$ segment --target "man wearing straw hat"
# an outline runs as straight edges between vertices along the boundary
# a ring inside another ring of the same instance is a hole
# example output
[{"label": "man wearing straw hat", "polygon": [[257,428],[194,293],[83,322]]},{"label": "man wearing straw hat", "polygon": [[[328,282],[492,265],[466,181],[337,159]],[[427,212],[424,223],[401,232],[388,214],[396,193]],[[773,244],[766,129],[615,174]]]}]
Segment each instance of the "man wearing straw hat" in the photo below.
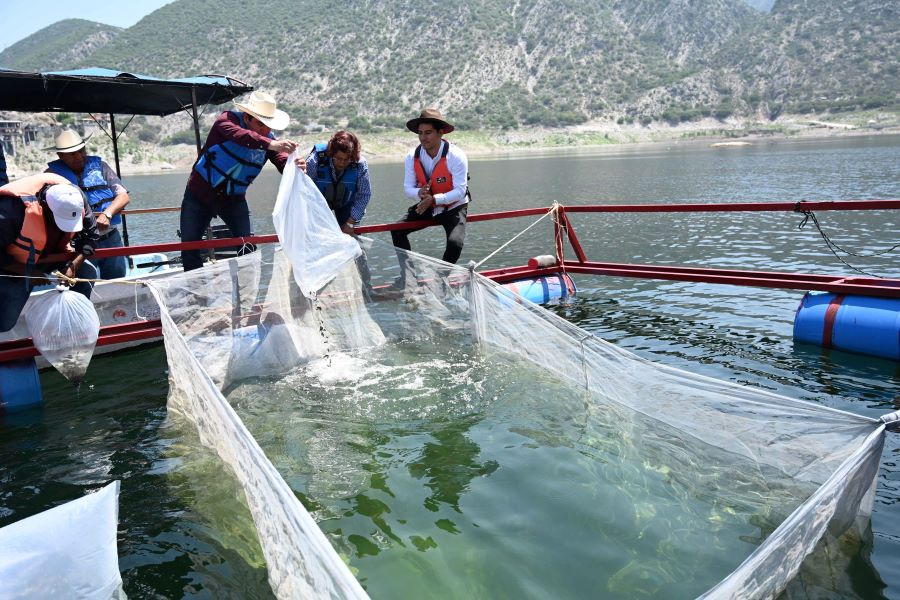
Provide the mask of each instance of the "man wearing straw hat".
[{"label": "man wearing straw hat", "polygon": [[[267,160],[282,172],[291,152],[297,147],[291,140],[277,140],[272,132],[283,130],[290,124],[288,115],[277,108],[275,99],[269,93],[254,91],[245,103],[236,102],[234,110],[226,111],[219,115],[213,125],[188,180],[181,209],[180,231],[182,242],[201,240],[213,217],[218,216],[226,223],[233,237],[250,236],[252,231],[246,190],[258,175]],[[202,267],[204,251],[186,250],[182,252],[182,262],[185,271]],[[301,169],[306,165],[302,159],[296,162]]]},{"label": "man wearing straw hat", "polygon": [[[459,148],[442,139],[444,135],[454,131],[454,126],[445,120],[438,110],[426,107],[419,116],[407,122],[407,128],[418,135],[419,145],[407,154],[405,165],[404,190],[407,197],[416,202],[399,222],[419,222],[435,219],[444,227],[447,241],[443,257],[443,261],[455,264],[461,255],[465,234],[466,215],[469,200],[468,187],[468,160],[466,154]],[[411,250],[408,234],[428,226],[424,224],[414,229],[391,231],[393,243],[396,247],[406,250]]]},{"label": "man wearing straw hat", "polygon": [[[83,192],[64,178],[54,174],[45,173],[23,178],[0,187],[0,332],[12,330],[34,286],[45,283],[46,273],[58,270],[68,278],[96,279],[98,270],[85,258],[92,255],[99,234],[95,219]],[[77,282],[72,289],[89,297],[93,286],[90,282]],[[75,251],[76,257],[68,262],[60,262],[58,255]]]},{"label": "man wearing straw hat", "polygon": [[[56,137],[55,146],[47,149],[56,151],[58,159],[48,163],[48,168],[45,172],[60,175],[85,192],[92,211],[95,216],[100,235],[96,248],[115,248],[123,246],[122,236],[119,231],[122,220],[121,213],[130,201],[128,193],[115,171],[98,156],[88,155],[85,147],[91,133],[83,138],[75,131],[66,129]],[[126,260],[124,256],[99,259],[94,261],[103,279],[119,278],[126,276]]]}]

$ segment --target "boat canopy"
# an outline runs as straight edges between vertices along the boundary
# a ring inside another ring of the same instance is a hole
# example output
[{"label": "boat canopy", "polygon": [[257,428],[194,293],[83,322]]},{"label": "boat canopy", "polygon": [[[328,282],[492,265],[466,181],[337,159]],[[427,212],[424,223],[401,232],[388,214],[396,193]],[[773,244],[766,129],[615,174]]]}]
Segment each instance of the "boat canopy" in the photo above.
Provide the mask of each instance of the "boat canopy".
[{"label": "boat canopy", "polygon": [[220,104],[253,90],[252,86],[228,76],[210,75],[176,79],[164,79],[101,68],[86,68],[77,70],[37,73],[0,69],[0,110],[31,112],[74,112],[164,116],[188,109],[195,105]]}]

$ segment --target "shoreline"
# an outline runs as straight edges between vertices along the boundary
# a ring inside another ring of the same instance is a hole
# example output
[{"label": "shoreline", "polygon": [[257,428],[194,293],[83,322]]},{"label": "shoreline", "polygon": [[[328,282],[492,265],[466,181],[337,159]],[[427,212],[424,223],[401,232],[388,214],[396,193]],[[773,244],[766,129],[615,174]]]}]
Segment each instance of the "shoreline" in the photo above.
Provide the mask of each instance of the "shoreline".
[{"label": "shoreline", "polygon": [[[730,136],[665,137],[650,140],[625,141],[596,144],[587,143],[562,145],[557,144],[509,145],[496,144],[486,148],[483,144],[469,144],[467,140],[460,143],[471,160],[514,159],[576,152],[613,153],[626,150],[630,151],[666,147],[674,145],[685,147],[717,147],[725,151],[740,148],[751,148],[762,143],[805,142],[815,141],[824,142],[863,137],[900,136],[900,126],[876,130],[830,130],[823,132],[808,132],[804,134],[750,134],[737,138]],[[127,165],[122,165],[122,176],[130,175],[189,174],[192,165]],[[407,146],[397,152],[385,153],[367,152],[365,148],[366,137],[361,135],[364,146],[363,155],[369,164],[394,164],[403,162],[408,151],[415,143],[415,137],[411,135],[405,141]],[[311,136],[307,135],[293,138],[303,147],[306,141],[311,148],[313,142],[306,140]],[[371,139],[384,144],[385,138],[373,135]],[[403,145],[392,136],[387,142]]]},{"label": "shoreline", "polygon": [[[775,123],[723,123],[711,120],[674,125],[624,126],[603,122],[561,129],[520,129],[507,131],[457,130],[446,138],[462,146],[471,160],[511,159],[578,152],[609,153],[675,146],[688,147],[717,145],[723,152],[760,144],[802,141],[824,142],[849,138],[900,135],[900,122],[891,121],[880,126],[855,126],[791,117]],[[156,160],[153,164],[131,163],[127,153],[120,163],[122,177],[142,175],[189,174],[194,161],[195,147],[187,143],[173,146],[153,146]],[[363,155],[370,164],[385,164],[403,162],[408,151],[417,143],[414,134],[399,131],[359,134],[363,145]],[[289,131],[287,137],[297,142],[301,148],[326,139],[330,133],[292,135]],[[22,169],[7,157],[11,167],[10,181],[39,171]],[[107,144],[89,150],[111,160],[112,146]]]}]

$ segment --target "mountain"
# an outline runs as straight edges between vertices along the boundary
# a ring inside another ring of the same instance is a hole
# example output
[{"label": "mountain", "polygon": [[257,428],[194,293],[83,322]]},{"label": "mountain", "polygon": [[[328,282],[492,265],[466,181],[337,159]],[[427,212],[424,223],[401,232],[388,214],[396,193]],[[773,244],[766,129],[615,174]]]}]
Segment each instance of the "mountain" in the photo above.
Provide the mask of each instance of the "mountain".
[{"label": "mountain", "polygon": [[[423,106],[437,106],[452,116],[459,127],[513,128],[522,125],[566,126],[597,118],[647,122],[660,119],[676,122],[703,116],[755,115],[772,118],[787,110],[836,110],[897,104],[898,18],[896,4],[872,0],[756,0],[462,0],[451,4],[432,0],[355,0],[327,6],[308,0],[178,0],[155,11],[127,30],[108,28],[106,37],[79,51],[62,52],[53,28],[78,22],[64,21],[37,33],[0,54],[0,59],[43,70],[103,66],[161,77],[213,73],[227,74],[274,93],[298,123],[347,124],[354,128],[398,127]],[[36,49],[55,45],[56,50],[37,56]],[[94,34],[82,28],[84,43]]]},{"label": "mountain", "polygon": [[742,79],[735,89],[751,107],[761,114],[773,117],[784,111],[796,113],[849,110],[897,105],[900,98],[900,71],[897,66],[900,55],[900,4],[878,0],[776,0],[768,19],[747,32],[719,55],[716,62],[721,71]]},{"label": "mountain", "polygon": [[79,64],[87,57],[108,43],[122,32],[120,28],[81,19],[67,19],[53,24],[26,38],[10,46],[0,53],[0,67],[9,69],[26,71],[46,70],[54,65],[66,65]]}]

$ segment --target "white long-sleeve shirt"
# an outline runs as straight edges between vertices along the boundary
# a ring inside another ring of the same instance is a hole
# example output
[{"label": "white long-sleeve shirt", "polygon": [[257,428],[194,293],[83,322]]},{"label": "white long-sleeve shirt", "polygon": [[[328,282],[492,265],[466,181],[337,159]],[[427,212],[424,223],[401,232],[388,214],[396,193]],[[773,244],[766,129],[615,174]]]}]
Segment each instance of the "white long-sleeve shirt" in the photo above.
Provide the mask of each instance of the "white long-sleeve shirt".
[{"label": "white long-sleeve shirt", "polygon": [[[466,195],[468,174],[468,160],[466,155],[456,144],[450,144],[446,158],[448,170],[450,171],[453,181],[453,189],[447,193],[434,194],[435,202],[433,214],[437,215],[446,210],[451,210],[468,202]],[[419,188],[416,178],[414,164],[415,147],[407,154],[405,162],[404,191],[408,199],[417,201]],[[430,179],[433,169],[441,157],[446,140],[442,140],[441,145],[435,157],[431,157],[423,147],[420,151],[419,156],[426,176]]]}]

